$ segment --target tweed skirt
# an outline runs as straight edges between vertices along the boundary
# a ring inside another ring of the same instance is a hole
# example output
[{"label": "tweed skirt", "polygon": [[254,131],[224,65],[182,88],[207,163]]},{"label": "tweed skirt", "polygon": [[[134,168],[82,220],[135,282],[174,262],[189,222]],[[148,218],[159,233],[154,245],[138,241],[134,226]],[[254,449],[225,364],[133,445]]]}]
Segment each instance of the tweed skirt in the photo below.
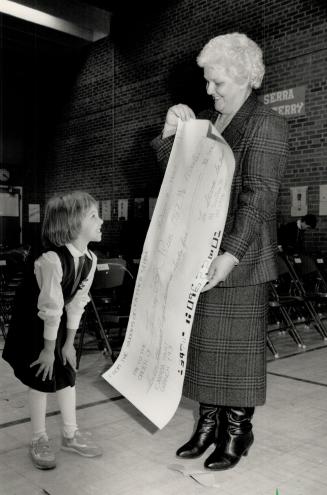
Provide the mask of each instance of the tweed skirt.
[{"label": "tweed skirt", "polygon": [[268,283],[245,287],[233,287],[229,288],[221,287],[214,288],[200,295],[193,323],[189,346],[183,393],[187,397],[196,401],[224,406],[233,406],[248,407],[265,404],[266,395],[266,336],[268,305]]}]

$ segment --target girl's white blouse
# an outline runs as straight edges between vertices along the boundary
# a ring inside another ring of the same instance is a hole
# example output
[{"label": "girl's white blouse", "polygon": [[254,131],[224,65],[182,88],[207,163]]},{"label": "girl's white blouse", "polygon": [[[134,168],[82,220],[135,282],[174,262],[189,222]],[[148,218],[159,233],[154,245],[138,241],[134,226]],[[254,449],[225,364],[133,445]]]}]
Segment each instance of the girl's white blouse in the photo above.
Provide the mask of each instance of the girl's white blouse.
[{"label": "girl's white blouse", "polygon": [[72,300],[65,306],[62,292],[61,283],[63,274],[60,259],[57,253],[53,251],[49,251],[41,255],[35,262],[34,267],[34,271],[40,291],[38,299],[38,315],[44,322],[44,338],[48,340],[56,340],[61,317],[64,310],[67,312],[67,328],[77,330],[86,305],[90,300],[88,295],[93,279],[96,267],[97,259],[95,255],[87,250],[83,253],[78,250],[71,244],[67,244],[66,246],[74,258],[75,272],[76,274],[80,255],[86,254],[92,261],[92,266],[87,278],[78,290]]}]

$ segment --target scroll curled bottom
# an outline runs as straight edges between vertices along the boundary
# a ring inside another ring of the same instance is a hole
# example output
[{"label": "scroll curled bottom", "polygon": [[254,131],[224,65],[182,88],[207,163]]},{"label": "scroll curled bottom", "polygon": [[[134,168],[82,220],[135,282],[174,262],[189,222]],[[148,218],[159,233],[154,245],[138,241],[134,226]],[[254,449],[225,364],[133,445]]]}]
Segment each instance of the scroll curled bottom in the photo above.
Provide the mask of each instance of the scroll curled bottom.
[{"label": "scroll curled bottom", "polygon": [[206,120],[191,120],[187,122],[179,122],[166,171],[144,245],[134,292],[126,335],[119,357],[111,368],[103,374],[103,378],[114,387],[159,428],[163,428],[173,416],[181,399],[190,334],[198,297],[207,280],[206,275],[211,262],[218,252],[226,219],[231,185],[235,164],[233,153],[228,145],[210,122]]}]

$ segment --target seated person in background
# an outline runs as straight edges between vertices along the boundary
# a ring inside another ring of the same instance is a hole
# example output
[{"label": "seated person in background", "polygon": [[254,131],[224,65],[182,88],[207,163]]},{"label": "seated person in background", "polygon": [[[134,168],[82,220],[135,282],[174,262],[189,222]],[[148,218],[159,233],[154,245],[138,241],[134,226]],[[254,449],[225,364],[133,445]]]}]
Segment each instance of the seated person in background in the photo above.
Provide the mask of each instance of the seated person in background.
[{"label": "seated person in background", "polygon": [[278,244],[282,246],[283,250],[288,253],[300,253],[305,251],[304,244],[304,233],[309,229],[314,229],[317,223],[317,219],[315,215],[311,214],[307,214],[301,218],[296,221],[290,222],[286,224],[280,226],[278,230]]}]

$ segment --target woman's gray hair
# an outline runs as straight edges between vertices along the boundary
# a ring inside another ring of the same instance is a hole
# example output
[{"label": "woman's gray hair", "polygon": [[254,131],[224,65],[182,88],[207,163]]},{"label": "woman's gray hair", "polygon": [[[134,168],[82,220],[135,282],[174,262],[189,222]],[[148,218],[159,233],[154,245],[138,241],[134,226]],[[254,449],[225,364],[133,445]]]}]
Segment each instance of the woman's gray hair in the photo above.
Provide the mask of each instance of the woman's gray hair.
[{"label": "woman's gray hair", "polygon": [[231,33],[218,36],[210,40],[204,47],[197,58],[197,62],[200,67],[209,66],[221,66],[225,68],[227,72],[237,83],[242,84],[247,81],[252,88],[259,88],[261,84],[264,75],[265,69],[262,58],[262,51],[258,45],[244,34],[238,33]]}]

